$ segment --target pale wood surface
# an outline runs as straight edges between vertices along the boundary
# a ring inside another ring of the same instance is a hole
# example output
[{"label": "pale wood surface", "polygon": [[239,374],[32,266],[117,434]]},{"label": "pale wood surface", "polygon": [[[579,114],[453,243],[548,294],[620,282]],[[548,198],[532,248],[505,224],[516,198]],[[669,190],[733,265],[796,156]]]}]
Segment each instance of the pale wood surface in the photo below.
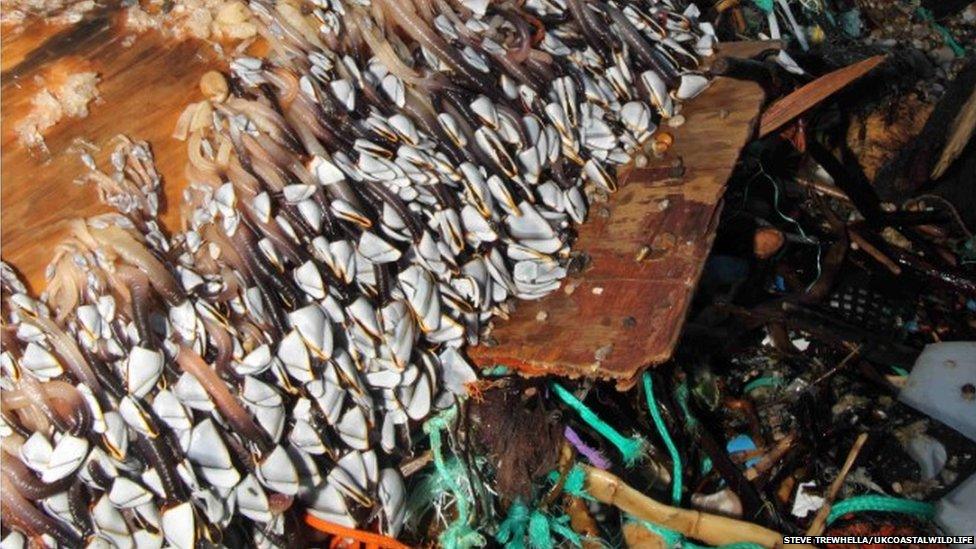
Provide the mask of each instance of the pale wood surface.
[{"label": "pale wood surface", "polygon": [[[140,35],[129,48],[122,45],[127,33],[121,30],[117,15],[96,15],[70,29],[36,25],[15,36],[5,33],[3,45],[2,101],[0,115],[2,158],[2,214],[0,218],[3,259],[15,265],[23,273],[35,291],[43,289],[43,273],[55,245],[64,237],[67,220],[109,211],[98,203],[96,189],[73,182],[86,170],[77,153],[69,152],[73,142],[80,137],[102,148],[96,158],[101,164],[112,150],[112,139],[120,134],[150,142],[165,183],[166,206],[163,213],[164,223],[172,229],[177,225],[179,199],[184,184],[185,144],[170,137],[180,112],[188,103],[202,99],[197,84],[202,73],[221,65],[212,47],[196,41],[174,42],[151,32]],[[13,127],[30,110],[30,101],[39,88],[34,77],[41,76],[51,83],[69,73],[89,70],[99,73],[101,100],[91,104],[89,117],[81,119],[64,118],[45,135],[49,154],[28,151],[17,139]]]}]

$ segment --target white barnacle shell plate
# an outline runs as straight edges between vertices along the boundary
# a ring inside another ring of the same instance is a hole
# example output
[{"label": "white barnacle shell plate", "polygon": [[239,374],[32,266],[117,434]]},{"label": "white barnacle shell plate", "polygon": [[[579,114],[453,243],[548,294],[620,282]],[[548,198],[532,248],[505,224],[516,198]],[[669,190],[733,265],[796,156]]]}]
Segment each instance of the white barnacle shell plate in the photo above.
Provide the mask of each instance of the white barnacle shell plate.
[{"label": "white barnacle shell plate", "polygon": [[142,397],[149,393],[155,385],[161,375],[164,363],[164,358],[161,352],[134,345],[126,361],[126,382],[129,393],[137,397]]}]

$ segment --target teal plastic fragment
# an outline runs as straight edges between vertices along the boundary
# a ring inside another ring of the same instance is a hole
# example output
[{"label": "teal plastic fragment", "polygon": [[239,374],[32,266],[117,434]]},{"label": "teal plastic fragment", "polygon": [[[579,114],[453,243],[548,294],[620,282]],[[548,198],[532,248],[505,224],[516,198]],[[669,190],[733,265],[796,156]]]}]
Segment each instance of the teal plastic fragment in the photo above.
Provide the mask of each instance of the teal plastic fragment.
[{"label": "teal plastic fragment", "polygon": [[[743,452],[752,451],[757,449],[756,444],[750,436],[743,434],[739,434],[727,442],[726,449],[729,454],[733,454],[739,452]],[[757,456],[746,461],[745,464],[746,468],[750,468],[761,461]]]},{"label": "teal plastic fragment", "polygon": [[767,387],[777,387],[783,385],[784,381],[781,378],[773,376],[764,376],[755,379],[746,384],[743,389],[743,393],[749,393],[757,389]]},{"label": "teal plastic fragment", "polygon": [[500,377],[508,375],[511,373],[511,370],[507,367],[503,365],[497,365],[482,370],[482,375],[488,377]]},{"label": "teal plastic fragment", "polygon": [[965,49],[956,41],[952,34],[947,28],[936,22],[931,12],[927,9],[922,7],[918,7],[917,12],[923,20],[929,23],[942,37],[944,42],[953,52],[956,57],[964,57],[966,53]]}]

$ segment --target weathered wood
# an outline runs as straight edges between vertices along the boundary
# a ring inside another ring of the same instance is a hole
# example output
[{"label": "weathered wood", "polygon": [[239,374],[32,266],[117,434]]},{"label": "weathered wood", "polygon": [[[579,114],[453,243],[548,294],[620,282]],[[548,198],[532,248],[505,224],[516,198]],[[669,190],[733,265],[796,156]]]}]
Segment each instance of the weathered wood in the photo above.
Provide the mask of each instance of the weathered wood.
[{"label": "weathered wood", "polygon": [[860,62],[834,71],[822,76],[775,102],[763,113],[758,134],[761,137],[768,135],[802,114],[825,99],[866,74],[884,61],[886,57],[880,55],[871,57]]},{"label": "weathered wood", "polygon": [[[504,363],[530,372],[605,377],[626,385],[642,367],[669,359],[714,236],[724,185],[745,142],[752,133],[764,95],[755,83],[718,78],[710,88],[684,108],[685,124],[678,129],[663,128],[675,136],[675,145],[662,159],[652,159],[644,169],[625,169],[622,187],[606,204],[595,204],[574,248],[592,256],[592,267],[571,281],[578,286],[572,296],[561,291],[539,302],[522,303],[510,322],[499,321],[495,335],[501,345],[471,350],[481,364]],[[51,256],[52,248],[63,236],[67,220],[108,210],[97,204],[95,189],[72,183],[84,169],[76,154],[66,151],[78,136],[102,146],[119,133],[149,141],[153,146],[168,202],[163,221],[171,230],[177,228],[179,198],[184,187],[185,145],[169,137],[182,107],[201,98],[196,82],[204,72],[221,65],[209,48],[193,41],[174,45],[151,33],[140,36],[130,48],[123,47],[118,27],[110,27],[96,38],[85,37],[74,51],[59,41],[58,54],[43,64],[5,66],[3,113],[3,256],[20,268],[36,290],[43,287],[43,270]],[[84,120],[64,120],[45,137],[52,156],[44,160],[33,157],[16,141],[11,127],[23,115],[36,88],[32,77],[48,70],[95,70],[101,75],[101,101]],[[769,43],[736,43],[721,46],[724,54],[747,57],[770,47]],[[614,346],[602,364],[595,360],[595,352],[610,343]],[[638,264],[634,257],[642,246],[648,246],[647,258]],[[550,313],[546,323],[534,320],[541,309]],[[39,54],[27,51],[20,59],[37,59]],[[684,170],[667,169],[680,160]],[[609,218],[601,217],[601,207],[609,210]],[[682,177],[664,179],[671,172]],[[75,34],[62,30],[58,37]],[[102,147],[103,158],[111,147]]]},{"label": "weathered wood", "polygon": [[[482,366],[503,364],[527,375],[561,375],[615,380],[619,388],[630,387],[643,367],[668,361],[677,342],[693,293],[714,239],[722,194],[742,147],[753,134],[764,93],[755,83],[718,77],[704,93],[684,106],[685,124],[676,129],[661,129],[674,135],[674,146],[660,159],[651,158],[646,167],[623,169],[620,188],[606,204],[595,204],[573,247],[591,257],[590,268],[579,275],[570,277],[559,291],[538,301],[518,303],[518,309],[509,321],[498,320],[492,334],[498,344],[470,349],[471,356]],[[761,43],[725,44],[720,54],[746,56],[769,46]],[[685,169],[682,178],[661,180],[662,166],[670,166],[679,160]],[[646,246],[646,258],[637,262],[638,252]],[[600,216],[600,208],[607,208],[609,217]],[[565,288],[575,287],[570,295]]]},{"label": "weathered wood", "polygon": [[[98,16],[70,28],[30,28],[3,43],[2,111],[2,226],[3,258],[18,267],[35,290],[43,289],[43,270],[52,256],[52,249],[65,235],[65,224],[69,219],[110,211],[98,203],[95,187],[73,183],[85,171],[77,153],[68,150],[79,137],[103,148],[95,157],[103,163],[112,148],[110,140],[120,133],[151,142],[164,183],[167,204],[162,217],[169,228],[177,227],[180,197],[184,186],[185,144],[169,137],[185,104],[202,99],[197,84],[202,73],[221,65],[211,46],[194,41],[175,43],[151,32],[140,35],[129,48],[122,45],[125,34],[114,17]],[[29,111],[31,98],[40,89],[34,77],[50,77],[87,70],[98,72],[101,99],[91,104],[89,117],[82,119],[64,118],[45,136],[50,155],[28,151],[17,139],[13,127]],[[90,32],[77,32],[78,27]]]}]

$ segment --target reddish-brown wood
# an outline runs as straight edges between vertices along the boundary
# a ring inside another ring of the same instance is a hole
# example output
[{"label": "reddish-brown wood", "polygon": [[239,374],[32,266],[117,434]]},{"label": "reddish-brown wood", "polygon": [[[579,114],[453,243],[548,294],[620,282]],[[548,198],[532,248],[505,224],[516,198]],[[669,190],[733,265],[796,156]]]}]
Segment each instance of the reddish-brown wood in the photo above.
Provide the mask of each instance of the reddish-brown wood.
[{"label": "reddish-brown wood", "polygon": [[[669,360],[680,335],[690,301],[713,241],[724,187],[742,148],[753,133],[763,99],[762,90],[754,83],[718,78],[703,94],[686,104],[682,113],[687,121],[677,129],[662,128],[674,136],[674,144],[662,159],[652,157],[644,169],[628,168],[622,171],[622,184],[606,205],[593,205],[589,220],[581,227],[574,249],[587,253],[592,260],[588,270],[567,280],[559,291],[539,301],[518,303],[518,309],[509,321],[498,320],[492,333],[497,345],[476,347],[469,351],[479,366],[504,365],[530,376],[550,374],[615,380],[619,388],[630,387],[642,368]],[[721,54],[743,56],[769,45],[752,43],[726,44]],[[678,161],[685,169],[681,178],[660,179]],[[603,218],[598,211],[602,207],[609,209],[609,217]],[[645,246],[644,260],[635,260]],[[576,288],[571,294],[565,291],[568,285]]]},{"label": "reddish-brown wood", "polygon": [[[688,306],[712,242],[724,186],[741,149],[753,131],[763,96],[756,84],[719,78],[702,95],[684,107],[685,124],[677,129],[664,128],[676,138],[664,158],[651,160],[644,169],[625,169],[621,188],[607,204],[595,205],[573,248],[591,256],[592,266],[570,282],[578,287],[570,296],[562,290],[538,302],[522,303],[510,321],[499,321],[494,334],[500,345],[470,350],[480,364],[506,364],[526,373],[610,378],[625,387],[644,366],[668,360],[678,337]],[[169,43],[151,32],[141,36],[129,48],[121,45],[123,34],[109,19],[60,47],[42,62],[30,61],[51,45],[31,47],[4,39],[4,56],[10,50],[18,60],[4,63],[2,122],[2,230],[4,258],[19,267],[37,291],[43,288],[43,270],[51,256],[53,247],[64,235],[64,221],[105,211],[97,202],[95,190],[72,183],[84,169],[76,154],[66,151],[79,136],[103,147],[101,157],[111,151],[108,142],[120,133],[152,143],[169,205],[164,211],[164,222],[171,230],[177,228],[179,198],[184,187],[184,144],[169,137],[184,105],[200,99],[197,83],[204,72],[221,65],[210,47],[197,42]],[[38,159],[17,143],[12,131],[36,90],[34,75],[85,69],[100,73],[101,103],[93,105],[88,119],[61,121],[46,137],[51,156]],[[723,54],[743,57],[769,47],[768,43],[736,43],[722,46]],[[595,353],[608,344],[614,345],[603,361],[596,361]],[[679,178],[668,179],[670,165],[680,160]],[[634,258],[644,245],[648,248],[645,259],[638,263]],[[545,323],[535,320],[539,310],[549,313]],[[610,215],[604,219],[598,210],[605,207]]]},{"label": "reddish-brown wood", "polygon": [[758,136],[763,137],[780,128],[830,96],[866,74],[884,61],[886,57],[881,54],[826,74],[807,84],[770,105],[762,115]]}]

